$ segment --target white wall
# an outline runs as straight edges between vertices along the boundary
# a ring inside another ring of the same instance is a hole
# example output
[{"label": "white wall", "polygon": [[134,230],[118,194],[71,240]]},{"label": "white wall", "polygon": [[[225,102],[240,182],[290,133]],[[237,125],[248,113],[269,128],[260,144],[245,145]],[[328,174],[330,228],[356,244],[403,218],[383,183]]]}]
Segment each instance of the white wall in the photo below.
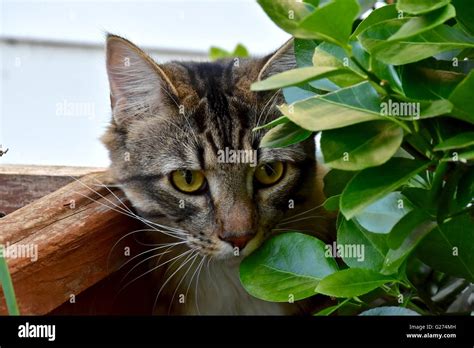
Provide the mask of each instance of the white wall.
[{"label": "white wall", "polygon": [[8,154],[0,158],[0,163],[44,164],[98,166],[105,166],[108,162],[105,150],[98,139],[103,132],[110,118],[108,88],[104,62],[103,44],[105,31],[121,34],[147,49],[158,62],[174,59],[206,59],[209,46],[214,45],[230,49],[240,42],[246,45],[252,53],[261,54],[270,52],[286,40],[288,35],[276,27],[253,0],[216,1],[205,0],[169,1],[46,1],[0,0],[0,143],[4,149],[9,148]]}]

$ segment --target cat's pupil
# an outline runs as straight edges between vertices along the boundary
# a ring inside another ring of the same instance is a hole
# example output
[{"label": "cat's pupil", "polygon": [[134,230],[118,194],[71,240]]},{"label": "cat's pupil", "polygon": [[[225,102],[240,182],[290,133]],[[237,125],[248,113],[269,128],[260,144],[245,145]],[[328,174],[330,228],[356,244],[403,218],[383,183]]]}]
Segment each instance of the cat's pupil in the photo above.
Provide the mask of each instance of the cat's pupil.
[{"label": "cat's pupil", "polygon": [[187,184],[189,185],[191,184],[193,180],[192,181],[193,177],[192,172],[188,170],[187,169],[184,173],[184,177]]},{"label": "cat's pupil", "polygon": [[267,163],[264,167],[264,168],[266,175],[270,177],[270,176],[274,175],[274,170],[272,166],[268,164]]}]

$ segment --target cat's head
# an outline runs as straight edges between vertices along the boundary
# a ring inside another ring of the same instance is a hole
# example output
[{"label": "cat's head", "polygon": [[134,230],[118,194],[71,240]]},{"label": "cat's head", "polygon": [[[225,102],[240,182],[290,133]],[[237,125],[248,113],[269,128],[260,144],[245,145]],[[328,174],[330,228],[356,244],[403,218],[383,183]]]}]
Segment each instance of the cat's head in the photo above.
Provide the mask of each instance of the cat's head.
[{"label": "cat's head", "polygon": [[103,139],[110,153],[112,173],[141,217],[176,229],[180,236],[186,239],[189,247],[198,249],[201,254],[222,258],[234,256],[239,249],[241,255],[246,255],[259,246],[286,211],[299,197],[303,180],[314,171],[314,149],[312,141],[282,148],[259,148],[259,143],[266,130],[254,132],[253,128],[281,116],[276,106],[284,102],[281,91],[250,92],[251,83],[294,67],[295,63],[292,41],[288,42],[273,54],[262,58],[248,59],[226,59],[215,62],[173,62],[158,64],[132,43],[120,37],[109,35],[107,39],[107,70],[111,89],[112,121]]}]

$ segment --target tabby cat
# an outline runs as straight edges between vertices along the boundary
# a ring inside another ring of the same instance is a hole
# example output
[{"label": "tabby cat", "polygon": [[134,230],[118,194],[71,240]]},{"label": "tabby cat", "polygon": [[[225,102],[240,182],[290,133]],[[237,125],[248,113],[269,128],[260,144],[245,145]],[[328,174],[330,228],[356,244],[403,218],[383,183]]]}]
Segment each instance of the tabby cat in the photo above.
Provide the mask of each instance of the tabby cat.
[{"label": "tabby cat", "polygon": [[[317,207],[323,199],[317,173],[314,139],[282,148],[260,148],[259,144],[266,130],[253,131],[253,128],[278,118],[280,114],[276,106],[284,102],[281,91],[255,92],[250,91],[251,83],[295,67],[293,42],[289,41],[274,53],[262,58],[221,59],[215,62],[188,62],[174,61],[159,65],[129,40],[110,34],[107,39],[106,62],[111,94],[112,120],[103,140],[110,153],[112,177],[123,190],[137,213],[156,229],[151,235],[155,242],[167,247],[150,260],[150,266],[156,274],[157,298],[154,314],[216,314],[273,315],[301,313],[306,307],[300,303],[270,303],[250,296],[239,282],[239,263],[271,235],[294,229],[324,237],[327,221]],[[222,152],[245,150],[245,154],[255,154],[256,164],[243,161],[222,160]]]}]

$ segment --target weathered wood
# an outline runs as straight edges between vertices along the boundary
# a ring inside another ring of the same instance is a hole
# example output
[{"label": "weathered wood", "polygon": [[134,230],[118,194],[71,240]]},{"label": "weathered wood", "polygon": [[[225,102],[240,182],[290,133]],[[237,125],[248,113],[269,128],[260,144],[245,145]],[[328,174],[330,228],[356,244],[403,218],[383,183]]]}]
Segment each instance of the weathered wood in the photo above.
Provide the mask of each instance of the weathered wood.
[{"label": "weathered wood", "polygon": [[12,165],[2,164],[0,167],[0,217],[10,213],[50,193],[71,182],[76,178],[92,172],[96,172],[104,169],[99,168],[85,167],[43,166],[25,165]]},{"label": "weathered wood", "polygon": [[[107,173],[101,172],[88,175],[0,219],[0,244],[13,246],[17,250],[22,247],[37,248],[38,260],[33,262],[30,257],[7,257],[8,262],[21,314],[46,314],[70,299],[72,295],[77,295],[111,274],[123,261],[123,246],[127,245],[133,248],[133,243],[128,244],[126,239],[116,247],[111,254],[111,249],[118,240],[127,233],[142,227],[138,221],[112,209],[116,205],[124,208],[123,195],[118,189],[114,191],[115,196],[102,184],[107,182]],[[0,294],[0,314],[6,314],[5,300]],[[109,269],[106,262],[110,254]]]}]

